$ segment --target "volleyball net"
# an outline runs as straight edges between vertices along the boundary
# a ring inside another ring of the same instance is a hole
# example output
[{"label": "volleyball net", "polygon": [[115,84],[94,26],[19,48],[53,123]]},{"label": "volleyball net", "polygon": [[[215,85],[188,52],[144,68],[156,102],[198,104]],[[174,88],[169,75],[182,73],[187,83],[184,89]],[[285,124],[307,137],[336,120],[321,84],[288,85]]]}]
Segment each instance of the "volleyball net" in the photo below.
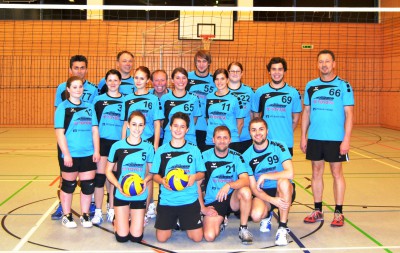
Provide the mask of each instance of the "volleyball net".
[{"label": "volleyball net", "polygon": [[[306,8],[215,7],[116,6],[0,4],[0,125],[29,125],[52,126],[54,95],[57,85],[68,78],[69,57],[80,53],[88,58],[88,80],[96,84],[110,68],[114,68],[118,51],[129,50],[135,55],[134,66],[145,65],[151,70],[164,69],[170,74],[175,67],[184,67],[189,71],[195,69],[193,55],[200,49],[210,50],[212,57],[211,72],[218,68],[226,68],[231,61],[240,61],[244,67],[243,82],[255,89],[269,81],[266,65],[271,58],[278,56],[286,59],[288,66],[285,81],[303,92],[306,83],[318,76],[317,55],[320,50],[329,49],[336,53],[336,71],[338,75],[352,84],[358,100],[368,108],[380,104],[372,95],[381,92],[400,93],[399,69],[400,65],[400,9],[376,8]],[[361,108],[355,124],[379,124],[379,118],[371,119]]]}]

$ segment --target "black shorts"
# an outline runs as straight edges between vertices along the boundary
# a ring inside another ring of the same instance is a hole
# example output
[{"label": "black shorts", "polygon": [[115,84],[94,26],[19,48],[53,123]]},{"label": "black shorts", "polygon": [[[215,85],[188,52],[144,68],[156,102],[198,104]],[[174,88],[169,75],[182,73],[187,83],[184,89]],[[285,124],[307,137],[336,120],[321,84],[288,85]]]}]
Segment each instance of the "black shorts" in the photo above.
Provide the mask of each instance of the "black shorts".
[{"label": "black shorts", "polygon": [[196,130],[196,139],[197,145],[201,152],[203,152],[207,150],[205,142],[207,133],[206,131],[198,130]]},{"label": "black shorts", "polygon": [[233,190],[227,197],[227,199],[221,202],[220,202],[217,200],[205,206],[213,206],[214,208],[220,216],[224,217],[228,215],[234,211],[231,208],[230,203],[233,192]]},{"label": "black shorts", "polygon": [[191,204],[184,205],[178,206],[169,206],[157,205],[157,213],[155,225],[155,229],[166,230],[170,230],[176,227],[177,220],[179,220],[181,230],[192,230],[200,228],[203,226],[201,218],[200,210],[201,210],[199,201],[197,200]]},{"label": "black shorts", "polygon": [[72,158],[73,160],[73,165],[72,167],[68,167],[64,165],[63,157],[62,160],[62,164],[61,171],[70,173],[71,172],[85,172],[95,170],[97,169],[96,164],[97,163],[93,162],[93,158],[92,156],[88,156],[86,157],[82,157]]},{"label": "black shorts", "polygon": [[130,209],[146,209],[146,200],[138,201],[131,201],[121,200],[115,197],[115,192],[114,194],[114,206],[128,206],[129,204]]},{"label": "black shorts", "polygon": [[100,155],[108,157],[109,155],[110,150],[112,145],[116,142],[118,141],[116,140],[112,140],[101,138],[100,139]]},{"label": "black shorts", "polygon": [[309,139],[307,143],[306,159],[309,160],[314,161],[318,161],[323,160],[327,162],[339,162],[348,161],[348,154],[342,155],[340,153],[340,149],[341,141],[327,141],[315,140]]},{"label": "black shorts", "polygon": [[[269,188],[267,189],[262,189],[264,192],[270,196],[275,197],[277,193],[277,188]],[[293,183],[292,182],[293,190],[291,203],[293,203],[295,199],[296,195],[295,184]],[[278,207],[274,206],[276,205],[271,204],[271,210],[272,210]]]}]

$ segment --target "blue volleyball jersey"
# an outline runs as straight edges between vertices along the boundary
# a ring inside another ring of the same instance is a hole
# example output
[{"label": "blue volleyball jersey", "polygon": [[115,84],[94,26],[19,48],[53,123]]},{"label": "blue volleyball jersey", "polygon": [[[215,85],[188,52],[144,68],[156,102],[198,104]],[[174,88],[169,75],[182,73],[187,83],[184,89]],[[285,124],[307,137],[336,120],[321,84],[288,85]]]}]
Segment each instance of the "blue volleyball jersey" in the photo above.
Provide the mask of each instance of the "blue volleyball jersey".
[{"label": "blue volleyball jersey", "polygon": [[[133,77],[129,76],[131,77],[124,79],[121,80],[121,83],[119,89],[120,93],[126,95],[134,93],[136,90],[136,88]],[[98,86],[98,92],[99,94],[103,94],[107,92],[108,91],[108,87],[107,87],[105,78],[103,78],[99,81]]]},{"label": "blue volleyball jersey", "polygon": [[170,129],[170,121],[173,115],[177,112],[182,112],[187,114],[190,119],[190,123],[188,131],[185,136],[186,140],[196,145],[196,131],[194,121],[194,117],[200,117],[201,115],[200,103],[198,97],[192,93],[188,92],[182,97],[176,97],[172,92],[166,94],[162,96],[160,100],[162,109],[164,114],[164,120],[162,128],[164,129],[164,143],[168,142],[172,139],[172,135]]},{"label": "blue volleyball jersey", "polygon": [[[93,155],[94,149],[92,131],[92,127],[98,125],[96,114],[93,105],[86,102],[82,102],[78,105],[71,103],[68,99],[59,104],[55,112],[54,123],[55,129],[64,129],[68,147],[71,157],[85,157]],[[62,159],[64,156],[62,153]]]},{"label": "blue volleyball jersey", "polygon": [[[108,161],[112,163],[117,163],[117,170],[116,177],[121,185],[122,178],[129,173],[137,173],[144,181],[146,174],[146,169],[147,163],[152,163],[154,158],[154,149],[152,144],[146,141],[142,141],[136,145],[132,145],[128,143],[126,139],[118,141],[112,145],[108,158]],[[128,201],[137,201],[146,200],[148,195],[148,191],[147,187],[145,191],[142,195],[127,197],[125,196],[118,190],[115,191],[115,197],[121,200]]]},{"label": "blue volleyball jersey", "polygon": [[120,117],[123,102],[124,98],[124,94],[119,97],[111,97],[106,93],[96,97],[93,102],[96,113],[97,119],[99,123],[99,132],[100,138],[111,140],[120,140],[121,138],[122,129],[124,121],[121,120]]},{"label": "blue volleyball jersey", "polygon": [[240,135],[240,141],[246,141],[251,139],[251,137],[249,131],[249,124],[251,120],[251,103],[253,99],[254,93],[253,89],[245,84],[241,84],[240,88],[235,90],[234,89],[230,89],[233,95],[237,96],[237,97],[242,104],[244,112],[245,117],[244,119],[244,123],[241,134]]},{"label": "blue volleyball jersey", "polygon": [[213,141],[212,141],[214,129],[218,126],[226,126],[230,129],[231,133],[231,142],[239,142],[239,135],[237,125],[237,119],[244,118],[245,116],[243,108],[238,98],[229,91],[229,93],[223,96],[219,96],[214,93],[208,94],[206,100],[206,112],[207,126],[206,145],[213,145]]},{"label": "blue volleyball jersey", "polygon": [[[151,170],[151,174],[157,174],[164,178],[172,169],[180,168],[184,170],[186,174],[191,175],[195,174],[198,172],[204,172],[206,171],[200,151],[195,144],[187,142],[181,148],[175,148],[171,146],[169,142],[168,142],[157,149]],[[184,188],[182,191],[171,191],[167,189],[161,184],[160,187],[159,203],[162,205],[171,206],[179,206],[193,203],[198,199],[197,184],[196,182],[192,186]]]},{"label": "blue volleyball jersey", "polygon": [[332,81],[326,82],[318,78],[311,81],[306,85],[304,96],[304,106],[310,106],[310,124],[308,132],[308,138],[316,140],[337,141],[342,141],[345,133],[344,129],[345,119],[345,115],[344,106],[354,106],[354,94],[352,88],[348,82],[336,76]]},{"label": "blue volleyball jersey", "polygon": [[201,77],[196,75],[195,71],[192,71],[188,73],[188,83],[185,89],[195,94],[199,99],[201,106],[201,110],[202,116],[199,117],[196,124],[196,130],[205,131],[207,130],[207,123],[205,117],[205,109],[206,97],[207,95],[216,91],[216,87],[213,81],[213,78],[211,74],[210,74],[205,77]]},{"label": "blue volleyball jersey", "polygon": [[288,147],[292,148],[294,140],[292,124],[293,122],[292,113],[299,113],[302,111],[301,96],[297,89],[285,83],[283,87],[279,89],[272,88],[269,83],[267,83],[256,90],[252,105],[252,112],[261,113],[263,119],[268,123],[268,138],[271,139],[284,141]]},{"label": "blue volleyball jersey", "polygon": [[[218,157],[215,153],[214,147],[208,150],[203,152],[202,154],[206,169],[205,178],[206,191],[204,199],[206,205],[215,201],[218,193],[223,186],[231,182],[235,182],[239,179],[239,175],[243,173],[248,173],[243,159],[239,152],[229,149],[227,156],[223,157]],[[228,193],[229,194],[233,192],[233,189],[231,188]]]},{"label": "blue volleyball jersey", "polygon": [[[149,93],[141,95],[137,95],[134,93],[126,96],[125,95],[124,102],[122,105],[121,116],[121,120],[127,121],[130,115],[134,111],[138,111],[142,112],[146,119],[146,123],[145,128],[142,134],[142,139],[146,140],[154,136],[154,120],[160,120],[164,119],[161,108],[160,102],[158,98],[154,95]],[[127,129],[127,137],[129,134],[129,129]]]},{"label": "blue volleyball jersey", "polygon": [[[98,91],[96,85],[92,83],[87,80],[86,79],[83,86],[84,90],[81,99],[83,102],[87,102],[92,103],[94,99],[98,94]],[[55,107],[56,107],[62,102],[66,100],[66,82],[62,82],[64,83],[59,84],[56,91],[55,102]]]},{"label": "blue volleyball jersey", "polygon": [[[259,152],[254,149],[254,145],[250,146],[242,155],[244,159],[250,176],[254,176],[256,181],[257,181],[262,174],[279,172],[284,170],[283,169],[282,163],[287,160],[291,160],[291,155],[285,143],[268,139],[268,147],[263,151]],[[273,188],[277,188],[277,180],[265,180],[261,188],[266,189]]]}]

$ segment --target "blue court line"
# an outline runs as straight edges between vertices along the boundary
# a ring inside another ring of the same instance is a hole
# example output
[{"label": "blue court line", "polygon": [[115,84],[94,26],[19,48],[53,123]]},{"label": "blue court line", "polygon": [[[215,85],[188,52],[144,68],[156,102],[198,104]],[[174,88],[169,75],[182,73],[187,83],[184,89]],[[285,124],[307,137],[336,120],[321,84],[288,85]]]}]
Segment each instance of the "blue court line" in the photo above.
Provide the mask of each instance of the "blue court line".
[{"label": "blue court line", "polygon": [[30,184],[36,179],[40,176],[37,176],[34,178],[19,189],[6,199],[2,202],[0,203],[0,207],[10,200],[11,199],[25,188]]},{"label": "blue court line", "polygon": [[[352,222],[346,218],[345,217],[345,221],[354,228],[361,233],[366,237],[379,246],[385,247],[384,246],[383,244],[382,244],[377,240],[357,226]],[[295,180],[293,180],[293,182],[304,190],[312,196],[313,196],[312,192],[311,192]],[[331,206],[324,202],[322,202],[324,206],[325,206],[330,210],[333,212],[334,212],[334,208],[331,207]],[[390,253],[394,253],[393,252],[386,248],[383,248],[386,252]]]}]

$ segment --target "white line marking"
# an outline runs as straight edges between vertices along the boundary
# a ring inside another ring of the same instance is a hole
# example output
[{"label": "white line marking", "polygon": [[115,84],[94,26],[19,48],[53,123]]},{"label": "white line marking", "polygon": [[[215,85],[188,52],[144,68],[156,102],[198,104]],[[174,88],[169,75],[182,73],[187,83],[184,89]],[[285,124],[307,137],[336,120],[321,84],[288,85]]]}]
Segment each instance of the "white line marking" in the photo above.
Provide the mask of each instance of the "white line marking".
[{"label": "white line marking", "polygon": [[59,204],[59,200],[57,199],[50,207],[42,216],[37,222],[29,231],[24,237],[20,239],[19,243],[14,247],[13,251],[19,251],[30,238],[36,231],[39,227],[45,220],[48,217],[52,210],[54,210],[57,205]]},{"label": "white line marking", "polygon": [[[394,168],[398,170],[400,170],[400,168],[396,166],[390,164],[379,160],[366,155],[364,155],[358,152],[351,150],[349,151],[356,154],[357,154],[366,158],[372,159],[372,160],[377,162],[388,166]],[[384,159],[383,157],[382,159]]]}]

